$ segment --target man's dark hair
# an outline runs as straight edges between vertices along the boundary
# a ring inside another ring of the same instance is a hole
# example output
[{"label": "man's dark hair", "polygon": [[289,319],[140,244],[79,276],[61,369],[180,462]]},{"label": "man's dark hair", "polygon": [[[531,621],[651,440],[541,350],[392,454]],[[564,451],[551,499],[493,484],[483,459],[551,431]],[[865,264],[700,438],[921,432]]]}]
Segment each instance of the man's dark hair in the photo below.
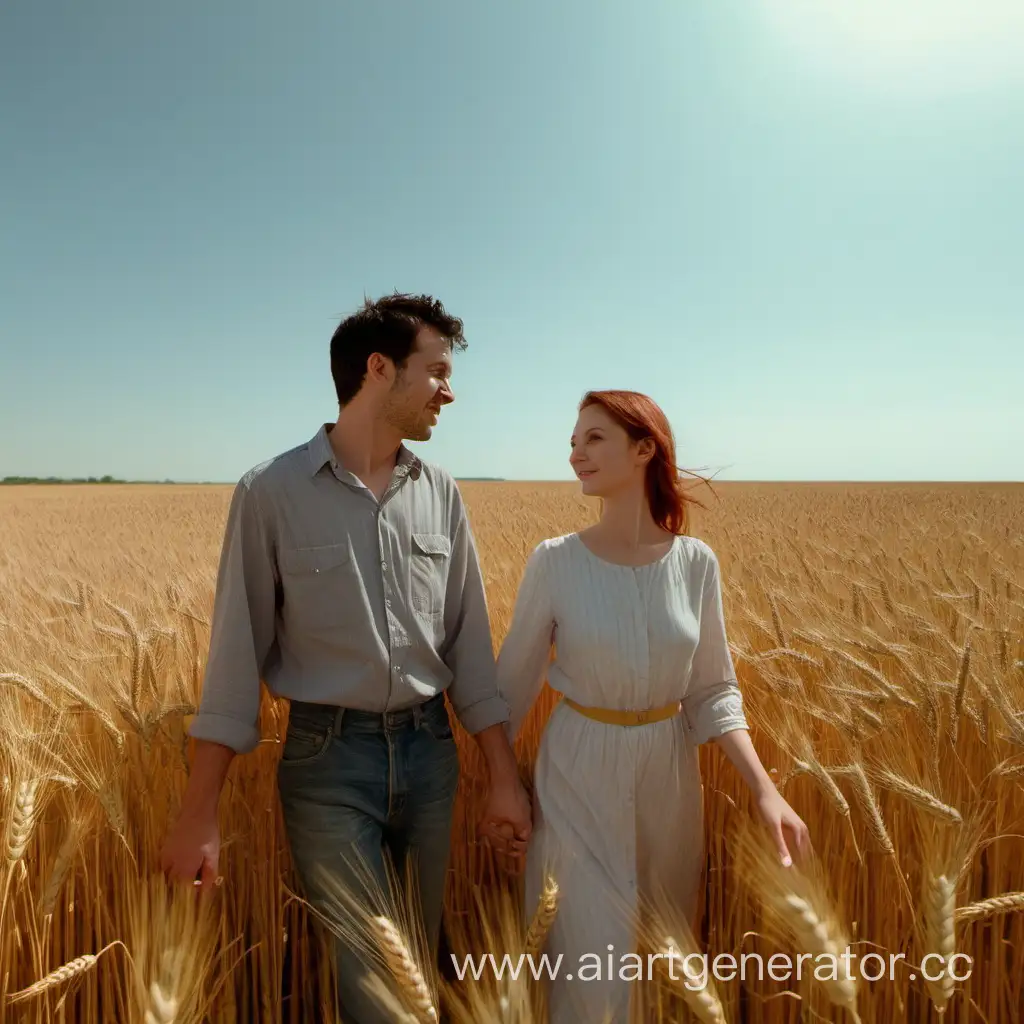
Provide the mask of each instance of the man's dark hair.
[{"label": "man's dark hair", "polygon": [[452,348],[462,350],[466,348],[462,320],[449,314],[440,301],[428,295],[396,293],[374,300],[366,300],[362,308],[342,321],[332,336],[330,350],[331,370],[339,405],[344,406],[358,393],[364,381],[369,357],[375,352],[389,357],[401,370],[414,349],[417,334],[425,326],[435,328]]}]

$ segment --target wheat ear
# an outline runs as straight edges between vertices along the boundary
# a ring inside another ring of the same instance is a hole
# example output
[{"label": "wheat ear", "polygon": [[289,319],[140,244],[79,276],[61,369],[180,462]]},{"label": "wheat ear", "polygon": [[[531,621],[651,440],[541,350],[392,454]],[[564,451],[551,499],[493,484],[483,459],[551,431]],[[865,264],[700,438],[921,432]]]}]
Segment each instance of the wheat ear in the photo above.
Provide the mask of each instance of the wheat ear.
[{"label": "wheat ear", "polygon": [[880,849],[891,856],[895,853],[894,846],[886,828],[871,786],[862,766],[855,762],[848,765],[834,767],[829,770],[831,774],[845,776],[851,779],[853,786],[865,815],[871,835]]},{"label": "wheat ear", "polygon": [[912,708],[917,708],[916,702],[909,697],[895,686],[878,670],[866,662],[852,655],[840,648],[830,645],[823,645],[822,649],[827,653],[832,654],[876,683],[885,694],[901,705]]},{"label": "wheat ear", "polygon": [[925,943],[929,954],[938,954],[946,968],[936,980],[934,968],[926,972],[926,984],[938,1013],[944,1013],[955,986],[955,981],[948,972],[949,961],[956,949],[954,924],[956,884],[945,875],[926,876],[924,896],[925,909]]},{"label": "wheat ear", "polygon": [[783,627],[781,617],[776,599],[774,593],[769,593],[769,600],[771,611],[773,625],[776,637],[781,648],[789,648],[789,644]]},{"label": "wheat ear", "polygon": [[40,900],[40,910],[44,917],[52,914],[60,891],[74,861],[83,829],[81,820],[77,817],[72,817],[69,821],[60,847],[57,853]]},{"label": "wheat ear", "polygon": [[21,859],[27,848],[34,827],[36,811],[37,780],[33,779],[20,782],[14,801],[13,812],[8,834],[6,854],[9,865],[13,868]]},{"label": "wheat ear", "polygon": [[560,893],[556,882],[549,878],[546,882],[544,889],[539,898],[537,907],[527,931],[525,939],[525,953],[529,957],[537,956],[541,951],[557,914]]},{"label": "wheat ear", "polygon": [[30,999],[60,986],[93,968],[108,950],[116,946],[124,946],[118,939],[94,954],[85,954],[66,963],[24,989],[7,995],[8,1002],[18,1002]]},{"label": "wheat ear", "polygon": [[959,721],[963,711],[967,685],[970,674],[971,646],[971,634],[969,629],[965,642],[958,673],[954,702],[954,709],[951,726],[951,736],[953,743],[957,741]]},{"label": "wheat ear", "polygon": [[954,919],[958,921],[975,921],[998,915],[1024,910],[1024,892],[1014,892],[973,903],[956,909]]},{"label": "wheat ear", "polygon": [[12,685],[22,690],[51,710],[55,712],[59,710],[50,697],[32,680],[18,673],[0,673],[0,682]]},{"label": "wheat ear", "polygon": [[179,1001],[175,998],[173,990],[162,987],[155,979],[151,984],[149,990],[149,1004],[145,1011],[144,1018],[144,1024],[174,1024],[179,1008]]},{"label": "wheat ear", "polygon": [[875,775],[877,784],[903,796],[913,804],[944,820],[957,824],[962,824],[962,816],[957,809],[941,801],[929,791],[912,783],[895,773],[886,769],[873,769],[871,774]]},{"label": "wheat ear", "polygon": [[[842,947],[847,944],[834,933],[827,919],[823,917],[809,900],[794,892],[783,895],[783,901],[791,916],[791,925],[800,949],[804,951],[823,953],[833,962],[841,958]],[[857,1001],[857,983],[852,977],[838,977],[822,981],[831,1002],[835,1005],[846,1009],[856,1021],[860,1020],[856,1007]]]},{"label": "wheat ear", "polygon": [[438,1017],[428,987],[407,946],[394,925],[387,917],[376,915],[373,919],[386,964],[407,996],[419,1024],[436,1024]]},{"label": "wheat ear", "polygon": [[673,990],[679,993],[696,1018],[702,1024],[724,1024],[727,1018],[723,1007],[716,993],[706,987],[695,987],[684,969],[684,977],[680,978],[663,963],[666,958],[670,964],[680,960],[685,966],[686,959],[674,938],[668,937],[665,941],[665,949],[658,959],[658,965],[661,973],[672,984]]}]

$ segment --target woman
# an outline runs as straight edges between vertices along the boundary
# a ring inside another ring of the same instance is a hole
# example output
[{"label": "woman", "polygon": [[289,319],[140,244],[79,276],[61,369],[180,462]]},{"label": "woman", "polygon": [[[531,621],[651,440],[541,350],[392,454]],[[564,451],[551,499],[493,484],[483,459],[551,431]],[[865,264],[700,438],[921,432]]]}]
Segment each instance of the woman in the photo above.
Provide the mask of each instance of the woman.
[{"label": "woman", "polygon": [[[807,850],[807,829],[774,787],[752,747],[726,636],[718,561],[707,544],[688,535],[687,500],[680,489],[671,429],[662,411],[645,395],[622,391],[600,391],[584,396],[572,440],[570,461],[585,494],[602,498],[601,520],[587,530],[543,541],[528,558],[511,623],[498,658],[500,689],[510,705],[512,735],[517,735],[546,677],[563,698],[551,714],[543,734],[534,773],[534,826],[526,861],[526,907],[532,912],[548,872],[558,881],[561,900],[546,950],[552,963],[561,954],[559,973],[549,985],[550,1020],[556,1024],[628,1020],[630,959],[635,947],[633,916],[642,902],[666,898],[692,923],[696,913],[703,860],[702,791],[697,746],[714,739],[753,790],[759,812],[773,832],[784,864],[791,862],[785,831],[800,854]],[[568,978],[581,966],[584,980]]]}]

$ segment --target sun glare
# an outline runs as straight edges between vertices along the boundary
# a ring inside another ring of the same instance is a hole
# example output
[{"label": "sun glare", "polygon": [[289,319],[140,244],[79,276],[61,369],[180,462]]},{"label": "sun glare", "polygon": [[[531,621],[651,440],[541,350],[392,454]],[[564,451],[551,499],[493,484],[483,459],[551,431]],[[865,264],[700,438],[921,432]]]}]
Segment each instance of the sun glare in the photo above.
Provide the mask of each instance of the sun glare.
[{"label": "sun glare", "polygon": [[860,81],[887,89],[900,86],[945,89],[973,88],[1012,79],[1024,82],[1024,0],[808,0],[760,0],[774,33],[819,70],[856,76]]}]

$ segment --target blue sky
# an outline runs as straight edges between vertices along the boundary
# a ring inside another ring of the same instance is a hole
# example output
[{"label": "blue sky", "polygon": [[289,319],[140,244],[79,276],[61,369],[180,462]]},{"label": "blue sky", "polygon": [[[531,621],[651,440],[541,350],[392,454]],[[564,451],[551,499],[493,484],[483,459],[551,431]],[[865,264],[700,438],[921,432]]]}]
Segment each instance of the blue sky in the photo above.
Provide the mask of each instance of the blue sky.
[{"label": "blue sky", "polygon": [[672,0],[521,2],[247,3],[9,0],[0,13],[0,136],[4,155],[0,210],[0,473],[234,481],[251,465],[305,440],[337,413],[327,359],[334,324],[369,295],[396,289],[433,292],[466,321],[469,350],[456,356],[456,399],[422,453],[458,474],[568,480],[568,442],[578,400],[587,387],[630,387],[650,392],[674,422],[681,464],[732,479],[1022,479],[1024,443],[1024,6],[1017,0],[848,0]]}]

